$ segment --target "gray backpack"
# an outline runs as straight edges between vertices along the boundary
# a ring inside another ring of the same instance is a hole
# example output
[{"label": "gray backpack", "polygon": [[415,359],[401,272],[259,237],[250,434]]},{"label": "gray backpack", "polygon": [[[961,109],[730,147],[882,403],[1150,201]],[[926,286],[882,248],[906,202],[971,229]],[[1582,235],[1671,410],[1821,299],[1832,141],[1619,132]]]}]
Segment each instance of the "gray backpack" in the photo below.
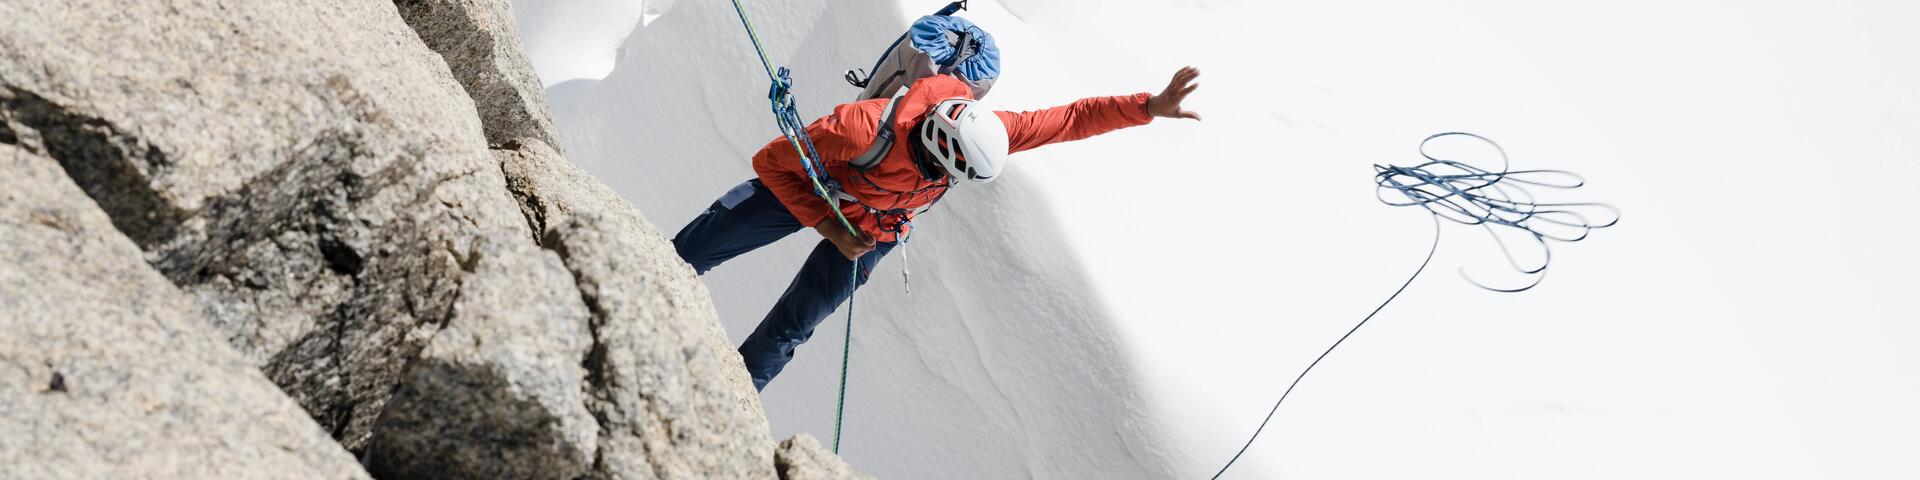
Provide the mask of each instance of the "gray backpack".
[{"label": "gray backpack", "polygon": [[857,69],[847,71],[845,78],[849,84],[863,89],[854,100],[891,97],[879,125],[875,140],[867,151],[849,162],[855,167],[864,170],[878,163],[894,143],[893,125],[900,101],[914,81],[936,75],[951,75],[970,85],[974,99],[984,98],[999,75],[999,51],[991,35],[971,22],[951,14],[965,8],[964,0],[950,4],[933,15],[921,17],[885,51],[869,73]]}]

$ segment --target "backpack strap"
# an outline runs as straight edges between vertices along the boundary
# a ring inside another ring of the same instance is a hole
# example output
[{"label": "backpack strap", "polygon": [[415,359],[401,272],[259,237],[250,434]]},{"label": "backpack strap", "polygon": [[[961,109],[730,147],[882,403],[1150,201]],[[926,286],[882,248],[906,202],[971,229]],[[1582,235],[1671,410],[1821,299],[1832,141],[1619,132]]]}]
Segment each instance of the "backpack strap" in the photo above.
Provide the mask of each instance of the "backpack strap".
[{"label": "backpack strap", "polygon": [[894,126],[896,115],[901,107],[901,101],[908,91],[908,87],[903,86],[896,91],[886,106],[883,114],[876,129],[875,137],[869,148],[859,156],[850,160],[849,164],[860,170],[866,170],[879,163],[891,149],[895,141],[895,135]]},{"label": "backpack strap", "polygon": [[[908,38],[910,32],[901,35],[888,47],[874,64],[872,71],[857,69],[847,70],[843,78],[851,85],[858,88],[866,88],[876,75],[880,73],[881,65],[884,64],[889,54]],[[932,14],[932,16],[951,16],[960,11],[967,10],[967,0],[956,0]]]},{"label": "backpack strap", "polygon": [[946,74],[952,74],[956,67],[960,65],[977,52],[977,48],[974,44],[971,32],[947,32],[948,42],[954,46],[955,52],[948,61],[939,64],[939,73]]}]

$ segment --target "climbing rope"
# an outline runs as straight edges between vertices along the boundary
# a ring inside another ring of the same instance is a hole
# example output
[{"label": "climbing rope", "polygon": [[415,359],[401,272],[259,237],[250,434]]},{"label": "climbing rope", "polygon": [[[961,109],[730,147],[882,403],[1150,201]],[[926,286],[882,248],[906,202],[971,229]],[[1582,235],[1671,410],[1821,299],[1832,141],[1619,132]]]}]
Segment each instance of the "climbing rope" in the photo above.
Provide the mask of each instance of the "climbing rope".
[{"label": "climbing rope", "polygon": [[[845,328],[845,341],[843,341],[843,354],[836,408],[836,417],[832,451],[838,455],[842,434],[842,420],[844,416],[848,370],[850,362],[850,344],[853,315],[853,296],[850,290],[847,308],[847,314]],[[855,260],[853,274],[856,288],[859,272],[858,261]]]},{"label": "climbing rope", "polygon": [[819,156],[810,137],[805,130],[806,124],[797,111],[796,100],[792,90],[791,70],[783,66],[776,69],[770,60],[744,7],[739,0],[733,0],[732,3],[755,48],[757,54],[771,82],[768,96],[781,133],[795,149],[811,182],[815,193],[831,206],[831,210],[848,232],[858,237],[859,233],[839,209],[839,203],[834,193],[839,190],[833,179],[825,174],[824,168],[817,163]]},{"label": "climbing rope", "polygon": [[[1491,287],[1474,280],[1461,269],[1462,278],[1481,288],[1501,292],[1521,292],[1538,285],[1543,278],[1549,254],[1536,267],[1522,266],[1493,228],[1508,227],[1530,234],[1544,253],[1548,240],[1571,242],[1582,240],[1594,229],[1612,226],[1619,221],[1618,208],[1602,203],[1538,203],[1526,186],[1573,189],[1584,185],[1584,179],[1570,172],[1559,170],[1511,170],[1506,152],[1492,140],[1471,133],[1446,132],[1429,136],[1420,143],[1419,152],[1426,161],[1411,167],[1375,165],[1376,198],[1389,206],[1418,206],[1429,210],[1434,223],[1433,239],[1427,254],[1417,269],[1386,299],[1328,347],[1297,375],[1244,445],[1212,478],[1217,480],[1249,449],[1285,400],[1311,370],[1408,288],[1430,263],[1439,245],[1442,219],[1466,225],[1482,226],[1490,231],[1511,266],[1533,279],[1524,286],[1504,288]],[[1456,136],[1474,139],[1489,145],[1499,154],[1501,166],[1498,171],[1485,170],[1463,162],[1438,158],[1427,152],[1428,145],[1437,139]],[[1605,222],[1595,222],[1576,210],[1587,208],[1605,211]],[[1397,192],[1407,200],[1392,200],[1387,197],[1388,192]],[[1555,176],[1572,181],[1553,182],[1543,178]]]},{"label": "climbing rope", "polygon": [[[781,133],[795,149],[816,195],[823,199],[848,233],[858,238],[862,235],[843,214],[835,192],[839,191],[838,185],[817,162],[819,156],[812,140],[805,130],[806,124],[798,112],[792,88],[791,71],[785,65],[776,69],[769,58],[745,9],[740,0],[732,0],[733,5],[771,82],[768,96]],[[843,342],[843,357],[836,410],[833,445],[833,451],[839,454],[846,396],[847,373],[850,362],[851,329],[853,318],[853,292],[857,290],[860,266],[857,258],[851,264],[847,305],[846,336]]]},{"label": "climbing rope", "polygon": [[1250,438],[1243,446],[1212,478],[1217,479],[1241,457],[1250,447],[1259,434],[1270,421],[1280,405],[1301,381],[1317,364],[1370,320],[1408,287],[1424,270],[1433,257],[1439,243],[1440,224],[1437,215],[1434,220],[1434,240],[1426,257],[1413,274],[1391,295],[1371,312],[1339,338],[1298,374],[1274,405]]},{"label": "climbing rope", "polygon": [[[1563,170],[1511,170],[1508,155],[1498,144],[1482,136],[1461,132],[1446,132],[1429,136],[1420,143],[1419,152],[1426,162],[1410,167],[1375,165],[1376,198],[1390,206],[1419,206],[1438,216],[1460,224],[1483,227],[1493,238],[1512,268],[1532,279],[1524,285],[1513,287],[1492,287],[1475,280],[1462,269],[1460,273],[1467,281],[1484,289],[1511,293],[1531,289],[1542,281],[1552,253],[1547,241],[1574,242],[1584,239],[1595,229],[1610,227],[1619,221],[1619,209],[1604,203],[1538,203],[1529,187],[1572,189],[1583,186],[1585,182],[1579,175]],[[1463,162],[1438,158],[1427,151],[1433,141],[1449,137],[1472,139],[1490,146],[1500,156],[1501,166],[1497,171],[1485,170]],[[1532,239],[1543,255],[1537,266],[1523,266],[1505,240],[1501,239],[1495,227],[1505,227],[1520,231]],[[1406,200],[1389,200],[1389,192],[1397,193]]]}]

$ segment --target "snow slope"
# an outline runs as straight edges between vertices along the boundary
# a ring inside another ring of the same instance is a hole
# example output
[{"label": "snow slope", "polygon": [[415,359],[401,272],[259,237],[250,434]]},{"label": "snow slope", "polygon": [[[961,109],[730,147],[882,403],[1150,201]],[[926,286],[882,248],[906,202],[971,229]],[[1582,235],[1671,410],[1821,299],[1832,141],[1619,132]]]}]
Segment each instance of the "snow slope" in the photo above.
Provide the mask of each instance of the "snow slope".
[{"label": "snow slope", "polygon": [[523,44],[536,70],[548,86],[573,79],[599,79],[612,71],[619,48],[633,31],[671,8],[674,0],[514,0],[516,22]]},{"label": "snow slope", "polygon": [[[1023,154],[1004,181],[958,192],[922,223],[924,235],[910,249],[915,294],[901,292],[897,253],[859,295],[846,457],[885,478],[1205,478],[1238,447],[1288,379],[1409,274],[1432,237],[1425,215],[1378,205],[1368,183],[1371,163],[1412,163],[1418,139],[1439,130],[1471,130],[1501,141],[1520,168],[1568,168],[1592,182],[1567,199],[1612,201],[1625,209],[1626,221],[1586,242],[1559,247],[1546,284],[1520,296],[1477,291],[1454,275],[1457,268],[1497,276],[1484,235],[1449,226],[1434,268],[1377,320],[1315,371],[1229,478],[1915,478],[1920,404],[1920,325],[1902,299],[1919,286],[1910,197],[1920,190],[1920,60],[1913,2],[1654,2],[1123,0],[978,0],[969,15],[1001,39],[1008,71],[989,100],[1005,109],[1050,106],[1081,97],[1157,89],[1176,66],[1195,63],[1206,72],[1192,101],[1206,122],[1165,122]],[[726,2],[682,2],[617,45],[575,43],[524,26],[532,17],[579,18],[578,31],[611,31],[621,15],[580,14],[581,7],[520,0],[523,36],[573,48],[541,67],[571,156],[673,230],[750,172],[746,157],[775,134],[763,101],[764,78]],[[794,66],[809,116],[852,94],[837,75],[867,62],[908,20],[943,2],[748,1],[776,60]],[[765,396],[777,436],[803,431],[829,437],[841,326],[834,317]],[[814,236],[803,233],[707,275],[731,335],[741,338],[785,285]],[[602,81],[581,65],[613,60],[619,61]]]}]

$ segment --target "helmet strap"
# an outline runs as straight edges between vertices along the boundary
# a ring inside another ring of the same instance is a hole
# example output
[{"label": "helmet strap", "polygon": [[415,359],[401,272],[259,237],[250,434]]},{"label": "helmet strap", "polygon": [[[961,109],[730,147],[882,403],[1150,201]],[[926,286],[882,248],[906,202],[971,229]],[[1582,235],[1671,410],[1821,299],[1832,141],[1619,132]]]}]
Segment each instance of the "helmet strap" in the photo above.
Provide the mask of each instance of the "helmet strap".
[{"label": "helmet strap", "polygon": [[934,157],[923,140],[926,128],[930,128],[928,117],[923,117],[920,123],[910,130],[915,132],[909,147],[910,156],[923,179],[929,182],[937,182],[948,176],[946,169]]}]

